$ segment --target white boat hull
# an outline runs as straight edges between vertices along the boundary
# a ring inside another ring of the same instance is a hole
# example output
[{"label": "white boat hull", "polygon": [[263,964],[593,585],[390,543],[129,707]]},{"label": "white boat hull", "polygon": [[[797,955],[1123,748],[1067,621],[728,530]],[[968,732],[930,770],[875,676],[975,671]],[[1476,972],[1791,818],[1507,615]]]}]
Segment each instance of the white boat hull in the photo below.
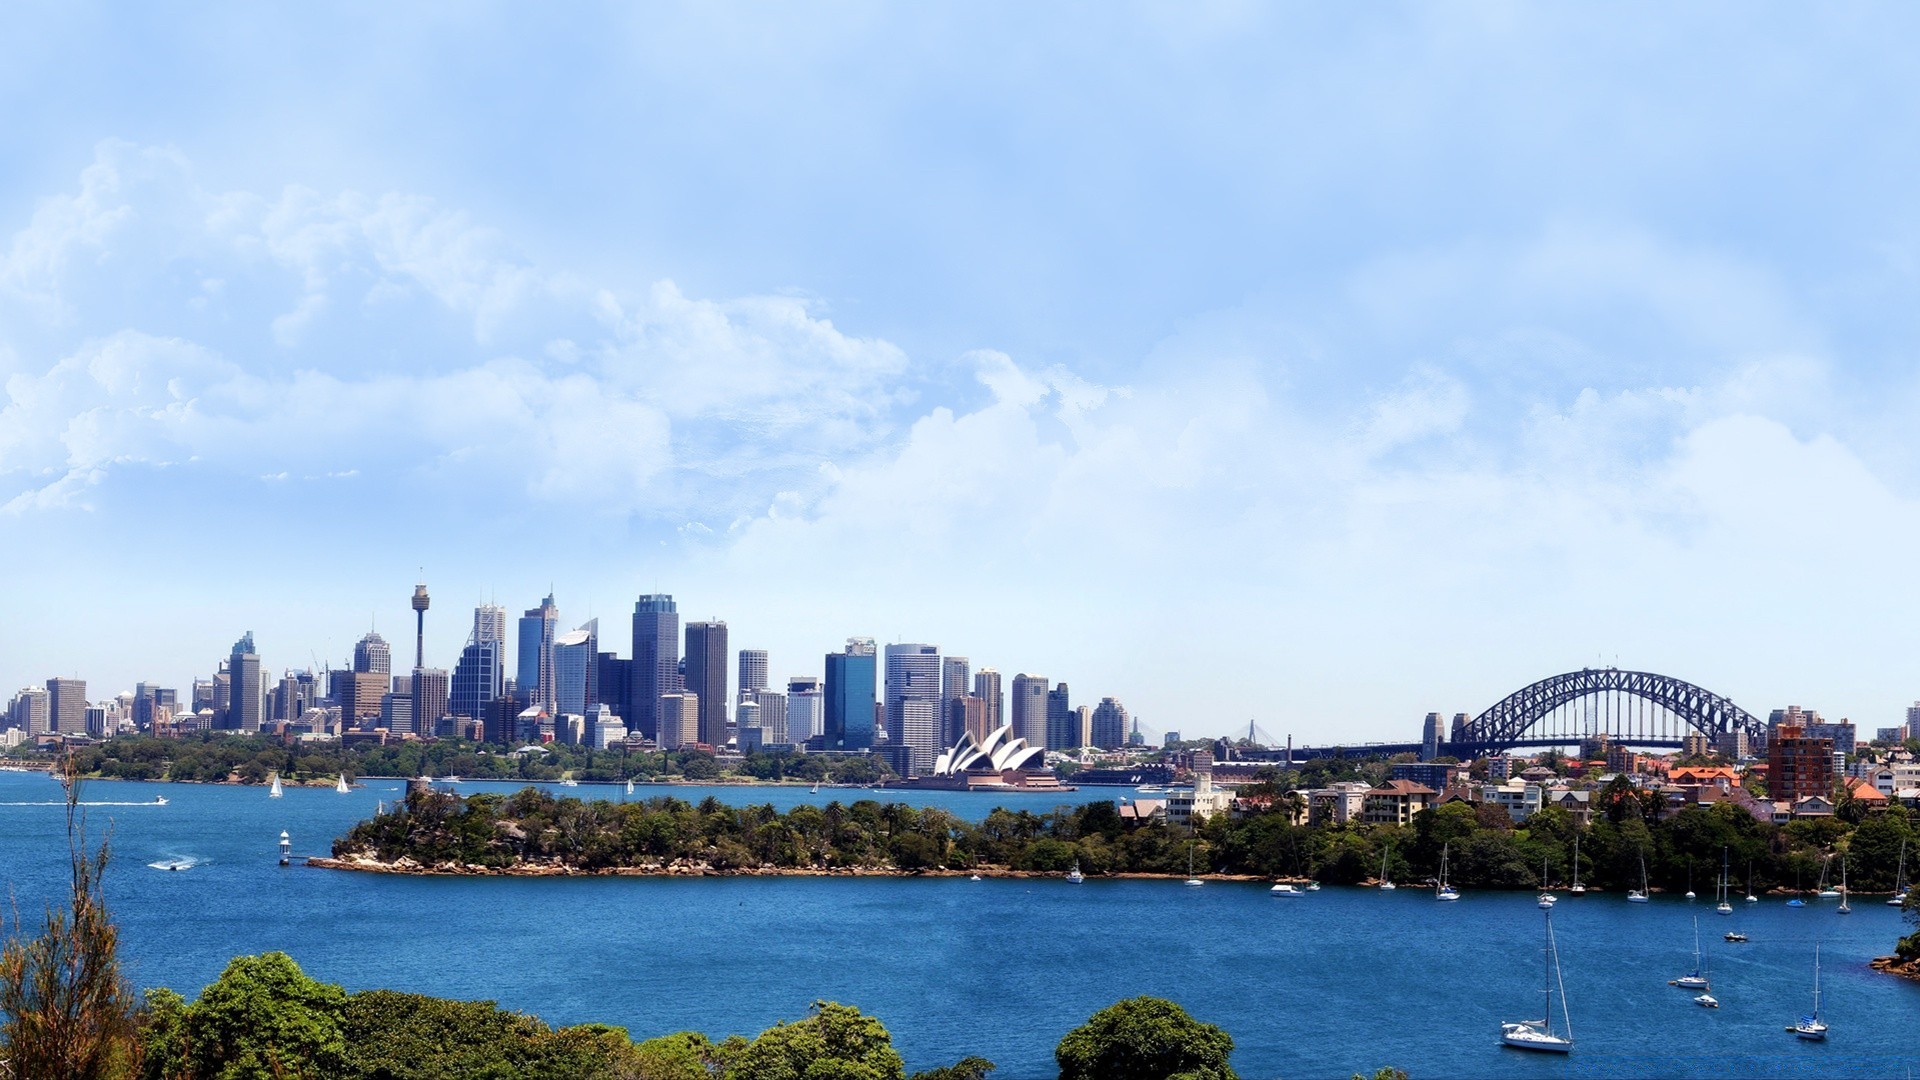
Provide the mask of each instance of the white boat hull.
[{"label": "white boat hull", "polygon": [[1523,1023],[1508,1023],[1502,1025],[1502,1040],[1505,1045],[1528,1050],[1556,1053],[1569,1053],[1572,1047],[1572,1041],[1540,1030],[1532,1025]]}]

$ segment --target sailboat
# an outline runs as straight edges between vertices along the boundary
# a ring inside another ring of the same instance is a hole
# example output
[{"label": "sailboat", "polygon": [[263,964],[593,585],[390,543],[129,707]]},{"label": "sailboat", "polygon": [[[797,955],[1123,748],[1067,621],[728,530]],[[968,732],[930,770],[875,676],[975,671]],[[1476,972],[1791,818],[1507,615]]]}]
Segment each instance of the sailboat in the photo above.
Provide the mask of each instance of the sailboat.
[{"label": "sailboat", "polygon": [[1816,894],[1817,898],[1823,899],[1836,898],[1840,895],[1837,889],[1831,887],[1828,880],[1830,864],[1833,857],[1830,853],[1823,861],[1820,878]]},{"label": "sailboat", "polygon": [[809,794],[818,794],[820,789],[819,783],[815,782],[809,790]]},{"label": "sailboat", "polygon": [[[1542,1019],[1502,1023],[1502,1040],[1505,1045],[1523,1049],[1555,1053],[1568,1053],[1573,1047],[1573,1038],[1551,921],[1551,910],[1544,912],[1546,947],[1545,977],[1543,991],[1546,999]],[[1562,1016],[1562,1034],[1556,1031],[1552,1020],[1553,1000],[1556,988],[1559,992]]]},{"label": "sailboat", "polygon": [[1443,844],[1443,854],[1440,866],[1440,872],[1436,885],[1435,901],[1457,901],[1461,894],[1448,883],[1448,869],[1450,850],[1450,842]]},{"label": "sailboat", "polygon": [[1397,887],[1388,877],[1388,864],[1389,852],[1383,850],[1381,868],[1379,877],[1380,881],[1379,888],[1384,891],[1397,889]]},{"label": "sailboat", "polygon": [[1851,914],[1852,910],[1848,902],[1847,879],[1847,864],[1845,859],[1842,859],[1842,880],[1840,888],[1840,904],[1837,910],[1837,914]]},{"label": "sailboat", "polygon": [[1753,864],[1751,859],[1749,865],[1749,871],[1747,877],[1747,887],[1745,899],[1746,903],[1758,903],[1758,898],[1753,894],[1752,883],[1752,876]]},{"label": "sailboat", "polygon": [[1903,838],[1893,895],[1886,903],[1890,906],[1903,906],[1907,899],[1909,887],[1906,879],[1905,864],[1906,840]]},{"label": "sailboat", "polygon": [[1695,944],[1695,962],[1691,972],[1669,981],[1669,985],[1686,989],[1708,990],[1709,984],[1703,968],[1702,955],[1699,940],[1697,915],[1693,921]]},{"label": "sailboat", "polygon": [[1723,871],[1717,886],[1718,900],[1716,908],[1717,913],[1721,915],[1731,915],[1733,911],[1728,895],[1729,886],[1728,873],[1728,850],[1723,846]]},{"label": "sailboat", "polygon": [[1829,1027],[1820,1017],[1820,947],[1816,944],[1813,990],[1813,1008],[1810,1014],[1802,1016],[1797,1023],[1787,1029],[1800,1038],[1811,1041],[1824,1041]]},{"label": "sailboat", "polygon": [[1630,890],[1627,896],[1628,902],[1645,903],[1649,902],[1649,887],[1643,851],[1639,857],[1640,867],[1642,874],[1642,886],[1636,890]]},{"label": "sailboat", "polygon": [[1796,866],[1796,884],[1794,895],[1786,902],[1786,906],[1797,907],[1805,907],[1805,901],[1801,895],[1801,879],[1799,870]]},{"label": "sailboat", "polygon": [[1548,858],[1543,854],[1543,865],[1541,879],[1541,891],[1537,898],[1537,903],[1540,908],[1545,909],[1551,908],[1557,901],[1557,897],[1548,891]]},{"label": "sailboat", "polygon": [[350,786],[343,772],[337,779],[335,790],[338,793],[345,794],[350,793]]},{"label": "sailboat", "polygon": [[628,796],[632,796],[635,792],[635,786],[631,778],[628,778],[625,784],[625,794]]},{"label": "sailboat", "polygon": [[1203,881],[1194,876],[1194,846],[1191,842],[1189,845],[1189,876],[1185,883],[1188,887],[1198,887],[1204,885]]},{"label": "sailboat", "polygon": [[1573,880],[1569,890],[1570,894],[1576,896],[1583,895],[1586,890],[1580,879],[1579,836],[1576,832],[1574,848],[1573,867]]},{"label": "sailboat", "polygon": [[1685,898],[1690,901],[1696,899],[1696,894],[1693,888],[1693,862],[1689,858],[1688,865],[1688,888],[1685,894]]},{"label": "sailboat", "polygon": [[1066,876],[1066,882],[1074,884],[1078,884],[1084,882],[1084,876],[1081,871],[1077,859],[1076,859],[1070,871]]},{"label": "sailboat", "polygon": [[282,798],[284,793],[282,785],[277,772],[271,774],[271,780],[269,794],[269,798]]}]

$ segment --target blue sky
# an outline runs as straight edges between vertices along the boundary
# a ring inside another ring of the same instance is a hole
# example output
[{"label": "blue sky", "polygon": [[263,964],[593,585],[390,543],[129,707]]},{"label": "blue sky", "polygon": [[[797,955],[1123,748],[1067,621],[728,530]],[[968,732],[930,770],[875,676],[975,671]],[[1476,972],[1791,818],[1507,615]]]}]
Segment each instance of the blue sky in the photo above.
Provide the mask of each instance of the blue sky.
[{"label": "blue sky", "polygon": [[1155,730],[1224,731],[1247,720],[1302,738],[1413,738],[1426,710],[1477,711],[1532,678],[1604,660],[1687,677],[1759,711],[1794,702],[1876,727],[1920,696],[1914,644],[1920,238],[1920,79],[1902,51],[1920,22],[1911,7],[1423,5],[945,5],[194,8],[23,4],[0,11],[0,396],[1,685],[78,673],[96,694],[202,674],[249,628],[271,669],[342,656],[370,621],[400,638],[417,567],[433,589],[429,659],[449,662],[481,598],[525,609],[553,586],[565,619],[622,627],[637,592],[674,592],[685,616],[727,618],[737,646],[769,648],[776,674],[809,672],[848,634],[921,642],[1123,699]]}]

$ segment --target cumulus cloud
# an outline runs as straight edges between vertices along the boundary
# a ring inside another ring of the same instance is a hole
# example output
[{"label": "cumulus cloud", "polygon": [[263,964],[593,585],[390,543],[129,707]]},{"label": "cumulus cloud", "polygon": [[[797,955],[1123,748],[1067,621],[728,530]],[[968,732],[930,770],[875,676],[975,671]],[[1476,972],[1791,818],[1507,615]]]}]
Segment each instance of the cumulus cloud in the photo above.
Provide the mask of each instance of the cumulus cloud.
[{"label": "cumulus cloud", "polygon": [[176,150],[105,142],[72,191],[45,199],[0,257],[0,310],[11,313],[0,349],[6,363],[0,480],[13,513],[73,506],[124,467],[188,463],[196,471],[257,477],[362,472],[390,480],[505,483],[515,501],[566,502],[589,514],[730,517],[784,490],[817,486],[821,459],[870,449],[890,433],[896,408],[910,396],[904,354],[886,342],[849,336],[793,297],[690,298],[669,280],[627,297],[517,257],[499,234],[420,196],[288,189],[272,194],[208,190]]}]

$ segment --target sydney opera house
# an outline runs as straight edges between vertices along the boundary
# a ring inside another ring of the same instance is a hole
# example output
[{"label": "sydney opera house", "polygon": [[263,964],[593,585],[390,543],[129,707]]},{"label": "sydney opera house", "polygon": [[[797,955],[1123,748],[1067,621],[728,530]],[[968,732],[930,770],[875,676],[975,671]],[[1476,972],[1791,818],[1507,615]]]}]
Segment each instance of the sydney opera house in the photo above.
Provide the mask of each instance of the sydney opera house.
[{"label": "sydney opera house", "polygon": [[1072,790],[1061,786],[1054,772],[1044,765],[1044,747],[1028,745],[1025,740],[1013,736],[1011,723],[996,729],[976,743],[971,733],[963,735],[956,745],[939,756],[931,772],[910,782],[907,786],[957,790],[1030,789]]}]

